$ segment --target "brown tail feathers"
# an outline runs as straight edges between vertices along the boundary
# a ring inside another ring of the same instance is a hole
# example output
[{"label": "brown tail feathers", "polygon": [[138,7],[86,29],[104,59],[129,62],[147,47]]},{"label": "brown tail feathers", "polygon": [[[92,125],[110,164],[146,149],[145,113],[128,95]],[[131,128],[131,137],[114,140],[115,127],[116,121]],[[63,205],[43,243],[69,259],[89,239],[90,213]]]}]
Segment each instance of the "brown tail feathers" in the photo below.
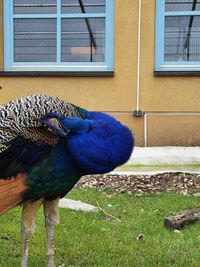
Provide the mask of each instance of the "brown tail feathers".
[{"label": "brown tail feathers", "polygon": [[26,180],[27,175],[24,173],[19,173],[16,178],[12,178],[8,180],[0,180],[0,215],[4,214],[6,212],[10,209],[14,207],[21,202],[22,202],[22,194],[28,187],[25,182]]}]

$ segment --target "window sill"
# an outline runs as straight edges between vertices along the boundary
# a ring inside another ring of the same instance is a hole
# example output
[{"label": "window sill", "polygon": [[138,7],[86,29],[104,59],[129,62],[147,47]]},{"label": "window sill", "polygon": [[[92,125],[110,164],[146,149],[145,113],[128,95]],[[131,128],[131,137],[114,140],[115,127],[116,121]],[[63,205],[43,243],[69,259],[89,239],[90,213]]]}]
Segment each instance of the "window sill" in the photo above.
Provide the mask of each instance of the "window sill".
[{"label": "window sill", "polygon": [[0,77],[113,77],[114,75],[114,71],[102,71],[94,72],[90,71],[86,72],[82,71],[71,72],[61,71],[55,72],[57,71],[0,71]]},{"label": "window sill", "polygon": [[200,71],[154,71],[154,76],[159,77],[167,77],[172,76],[181,77],[185,76],[190,77],[200,76]]}]

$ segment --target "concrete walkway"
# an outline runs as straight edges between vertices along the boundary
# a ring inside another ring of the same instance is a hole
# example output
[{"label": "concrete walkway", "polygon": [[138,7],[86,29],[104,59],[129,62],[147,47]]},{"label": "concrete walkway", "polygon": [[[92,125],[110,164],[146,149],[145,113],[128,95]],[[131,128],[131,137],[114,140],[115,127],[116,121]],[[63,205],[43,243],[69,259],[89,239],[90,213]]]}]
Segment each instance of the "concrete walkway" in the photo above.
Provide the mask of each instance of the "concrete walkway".
[{"label": "concrete walkway", "polygon": [[176,147],[169,146],[165,147],[135,147],[132,155],[129,161],[124,165],[116,169],[113,173],[141,173],[139,174],[146,173],[157,173],[169,171],[173,172],[177,171],[190,172],[200,173],[200,147]]},{"label": "concrete walkway", "polygon": [[81,201],[76,201],[71,199],[63,198],[61,199],[60,199],[59,203],[59,207],[61,208],[65,208],[74,210],[89,212],[95,212],[99,210],[98,208],[92,205],[85,203]]}]

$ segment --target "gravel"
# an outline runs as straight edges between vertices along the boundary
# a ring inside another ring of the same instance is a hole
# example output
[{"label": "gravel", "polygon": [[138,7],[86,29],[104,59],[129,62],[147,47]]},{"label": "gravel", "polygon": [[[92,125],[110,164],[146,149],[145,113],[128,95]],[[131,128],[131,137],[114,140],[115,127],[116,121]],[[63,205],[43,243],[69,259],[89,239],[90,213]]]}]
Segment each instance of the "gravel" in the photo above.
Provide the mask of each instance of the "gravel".
[{"label": "gravel", "polygon": [[93,187],[105,190],[112,190],[123,193],[127,193],[131,195],[132,193],[136,193],[141,195],[145,193],[159,193],[163,192],[174,191],[179,192],[185,195],[196,192],[200,191],[200,174],[194,174],[178,172],[174,173],[166,172],[166,173],[150,175],[121,175],[115,174],[95,175],[91,175],[82,177],[80,181],[78,182],[77,187],[82,188],[89,187]]}]

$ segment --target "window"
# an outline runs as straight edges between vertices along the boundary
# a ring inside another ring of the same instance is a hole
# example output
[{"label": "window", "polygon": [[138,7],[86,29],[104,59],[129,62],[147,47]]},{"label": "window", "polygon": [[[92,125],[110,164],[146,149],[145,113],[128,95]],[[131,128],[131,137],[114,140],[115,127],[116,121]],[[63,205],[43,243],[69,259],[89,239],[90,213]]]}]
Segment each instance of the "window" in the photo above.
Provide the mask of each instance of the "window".
[{"label": "window", "polygon": [[156,0],[156,34],[155,67],[155,71],[200,71],[200,0]]},{"label": "window", "polygon": [[84,71],[113,71],[113,57],[114,51],[113,42],[114,28],[113,24],[114,18],[114,0],[20,0],[4,0],[4,56],[4,71],[11,71]]}]

